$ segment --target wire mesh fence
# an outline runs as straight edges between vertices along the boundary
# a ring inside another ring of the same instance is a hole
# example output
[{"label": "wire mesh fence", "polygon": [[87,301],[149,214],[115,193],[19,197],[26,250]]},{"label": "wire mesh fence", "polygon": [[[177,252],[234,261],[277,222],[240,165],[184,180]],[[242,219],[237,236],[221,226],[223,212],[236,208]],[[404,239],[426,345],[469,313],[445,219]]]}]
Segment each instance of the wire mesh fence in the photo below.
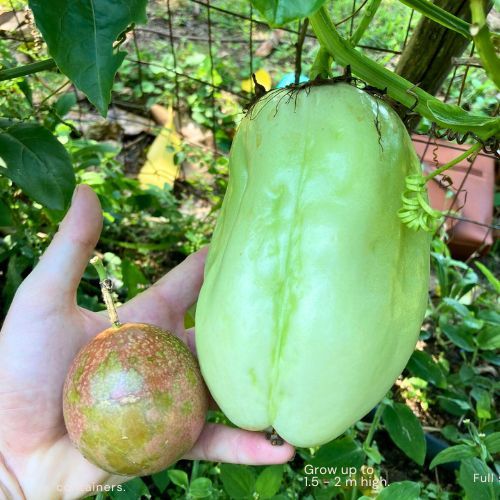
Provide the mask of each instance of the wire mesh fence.
[{"label": "wire mesh fence", "polygon": [[[152,102],[170,103],[175,113],[175,126],[184,143],[204,150],[215,157],[227,154],[234,130],[246,107],[253,98],[251,76],[262,69],[275,82],[285,75],[293,75],[292,82],[308,72],[319,44],[305,23],[296,22],[274,31],[256,14],[248,0],[164,0],[150,3],[148,25],[135,27],[128,33],[126,41],[128,55],[119,73],[107,123],[134,124],[151,137],[158,131],[150,117]],[[387,0],[382,3],[380,23],[384,23],[385,37],[380,36],[380,30],[367,31],[357,48],[390,69],[394,69],[420,18],[420,14],[396,2]],[[493,231],[500,226],[487,220],[472,220],[461,212],[471,200],[467,195],[467,185],[472,174],[483,175],[482,165],[476,169],[477,161],[488,162],[491,170],[497,151],[480,152],[468,163],[461,166],[463,173],[458,184],[445,175],[438,186],[454,198],[446,204],[448,229],[454,232],[456,219],[480,227],[483,240],[478,246],[480,250],[491,243]],[[467,56],[454,59],[452,71],[437,94],[443,101],[471,108],[467,93],[471,80],[482,73],[472,43],[466,51]],[[63,80],[48,85],[39,74],[32,76],[47,87],[47,95],[35,105],[35,113],[54,97],[68,91],[77,94],[77,104],[68,121],[75,133],[85,135],[99,118],[82,95]],[[433,168],[439,165],[439,151],[443,148],[463,152],[460,144],[466,138],[453,136],[454,142],[446,144],[438,139],[444,135],[429,124],[423,135],[411,130],[421,161]],[[352,34],[367,1],[349,0],[333,3],[334,18],[341,20],[336,24],[344,34]],[[27,9],[21,10],[11,1],[11,9],[18,26],[11,34],[16,40],[40,44],[40,39]],[[210,132],[210,138],[202,143],[190,144],[190,137],[185,134],[185,124],[193,122]],[[128,137],[126,146],[133,144],[146,148],[150,141],[135,137]],[[134,89],[123,87],[121,74],[138,82]],[[498,104],[487,109],[491,115],[498,114]],[[344,69],[336,67],[335,71],[340,75]],[[497,97],[494,93],[490,97],[491,103]]]}]

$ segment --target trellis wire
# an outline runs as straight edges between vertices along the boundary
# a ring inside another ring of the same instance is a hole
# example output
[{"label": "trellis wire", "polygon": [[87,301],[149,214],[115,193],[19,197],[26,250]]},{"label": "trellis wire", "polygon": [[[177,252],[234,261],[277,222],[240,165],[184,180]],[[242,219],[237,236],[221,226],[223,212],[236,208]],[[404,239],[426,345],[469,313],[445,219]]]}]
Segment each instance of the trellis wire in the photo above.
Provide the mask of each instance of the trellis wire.
[{"label": "trellis wire", "polygon": [[[252,13],[252,17],[246,16],[240,13],[216,6],[212,4],[211,9],[227,15],[259,25],[267,29],[268,25],[267,23],[254,18]],[[387,48],[362,44],[358,44],[358,47],[371,50],[396,54],[401,54],[401,51],[397,51]],[[298,31],[283,25],[280,29],[281,30],[292,34],[299,35]],[[353,15],[350,15],[335,24],[335,26],[341,25],[351,19]],[[201,0],[188,0],[188,1],[199,5],[206,6],[205,2]],[[307,33],[305,37],[312,38],[317,38],[311,33]],[[366,3],[367,0],[362,4]]]},{"label": "trellis wire", "polygon": [[172,15],[170,3],[170,0],[167,0],[167,12],[168,16],[167,21],[168,21],[169,39],[170,47],[172,55],[174,65],[175,105],[177,112],[177,116],[179,123],[180,128],[182,128],[181,115],[180,101],[179,94],[180,94],[177,68],[177,63],[176,52],[173,38],[172,19]]},{"label": "trellis wire", "polygon": [[352,4],[351,13],[350,23],[349,30],[349,36],[352,37],[354,29],[354,20],[356,12],[356,0],[353,0]]},{"label": "trellis wire", "polygon": [[[214,155],[219,154],[217,144],[217,109],[215,91],[224,91],[235,96],[239,99],[248,100],[249,96],[242,92],[238,92],[223,83],[216,85],[214,79],[215,70],[213,25],[211,11],[216,12],[221,15],[232,17],[248,23],[249,29],[248,40],[225,40],[229,43],[247,43],[249,59],[249,76],[254,72],[254,35],[253,26],[259,26],[268,30],[267,23],[255,18],[252,6],[249,1],[248,14],[233,11],[217,5],[212,0],[189,0],[190,3],[198,5],[206,10],[207,25],[208,33],[206,37],[176,35],[172,21],[176,15],[172,8],[170,0],[167,0],[166,33],[145,27],[135,28],[132,38],[134,46],[135,57],[128,57],[129,61],[137,64],[140,82],[142,86],[141,67],[144,65],[157,66],[162,68],[173,76],[174,82],[174,107],[177,121],[182,129],[182,118],[181,79],[205,86],[210,89],[209,94],[211,112],[212,150]],[[207,43],[210,66],[210,76],[209,81],[184,72],[179,66],[175,44],[176,40],[191,39]],[[153,62],[142,61],[137,43],[136,33],[141,31],[153,33],[167,40],[172,56],[173,68]],[[455,62],[452,74],[443,99],[448,102],[453,85],[456,80],[459,66],[465,67],[464,72],[460,75],[461,83],[457,102],[461,103],[470,66],[469,62],[474,54],[474,45],[470,52],[469,61],[459,64]],[[397,50],[365,44],[358,44],[358,47],[376,52],[382,52],[399,55],[406,46],[411,32],[415,11],[410,9],[408,22],[401,50]],[[354,19],[363,9],[368,0],[363,1],[358,5],[356,0],[352,0],[351,14],[337,23],[338,26],[350,20],[348,32],[352,34],[354,27]],[[306,30],[301,33],[300,24],[298,30],[285,26],[282,30],[297,37],[297,50],[300,50],[300,37],[311,39],[315,36]],[[433,144],[434,138],[430,136],[425,139],[416,138],[417,141],[426,143],[426,147],[421,157],[422,162],[428,150]],[[455,194],[455,203],[473,166],[474,159],[470,164],[462,183]],[[79,100],[78,112],[82,123],[83,111]],[[124,105],[114,98],[113,103],[117,105]],[[458,218],[449,212],[449,218]],[[480,156],[491,156],[481,152]],[[149,110],[142,107],[144,114]],[[15,12],[12,2],[10,1],[11,8]],[[23,32],[22,39],[27,42]],[[494,226],[489,226],[491,231]]]},{"label": "trellis wire", "polygon": [[413,22],[414,11],[412,8],[411,10],[407,26],[404,40],[402,50],[403,48],[403,51],[406,46],[408,41],[409,35],[411,28],[412,20]]},{"label": "trellis wire", "polygon": [[212,26],[210,12],[211,8],[210,4],[210,0],[206,0],[207,14],[208,38],[208,47],[210,63],[210,74],[211,86],[210,97],[212,112],[212,137],[214,153],[217,154],[217,150],[216,131],[217,127],[216,114],[215,95],[214,74],[215,68],[213,54]]},{"label": "trellis wire", "polygon": [[[453,190],[454,194],[449,208],[438,229],[440,232],[445,223],[446,219],[450,218],[465,221],[465,218],[452,215],[453,208],[457,202],[460,193],[464,191],[464,186],[471,171],[478,155],[475,155],[469,163],[467,171],[458,188]],[[459,93],[457,100],[457,105],[460,105],[465,87],[467,76],[469,71],[470,65],[466,62],[464,72],[461,77],[461,81]],[[453,82],[456,77],[458,66],[455,66],[445,95],[444,102],[448,102]],[[494,224],[485,226],[488,227],[488,231],[484,235],[483,240],[479,247],[480,248],[484,248],[487,239],[493,229],[499,229],[499,226]],[[475,49],[475,44],[472,42],[469,59],[473,56]],[[428,140],[427,150],[428,146],[433,138],[432,133]],[[467,220],[470,224],[473,221]],[[423,161],[423,156],[420,160]],[[484,224],[478,224],[484,226]]]},{"label": "trellis wire", "polygon": [[[234,16],[249,21],[251,27],[254,24],[264,24],[259,21],[254,19],[252,11],[249,17],[214,6],[210,4],[210,0],[206,0],[206,3],[200,0],[190,0],[197,4],[206,6],[208,11],[211,9],[216,9],[220,12],[230,16]],[[449,210],[446,216],[450,218],[461,218],[451,214],[452,210],[458,198],[459,193],[463,191],[463,187],[469,175],[474,163],[476,157],[474,157],[470,163],[469,167],[460,186],[456,191]],[[360,12],[363,6],[367,3],[366,0],[362,3],[360,7],[356,8],[356,0],[352,1],[351,15],[341,21],[338,25],[350,19],[349,31],[351,36],[354,28],[354,19],[356,14]],[[297,35],[296,52],[301,51],[304,38],[307,36],[314,36],[301,31],[301,23],[296,31],[287,27],[286,31]],[[465,64],[465,70],[462,76],[462,81],[459,93],[458,103],[459,105],[462,97],[469,68],[469,64]],[[411,31],[411,24],[415,11],[411,9],[408,23],[406,29],[403,45],[405,47]],[[297,53],[296,58],[296,67],[295,71],[296,75],[300,73],[301,55]],[[423,163],[424,158],[433,138],[429,136],[426,142],[426,147],[420,159]],[[251,66],[251,73],[253,70],[253,46],[250,40],[249,46]],[[211,24],[208,18],[209,32],[209,46],[211,47],[212,43],[211,34]],[[447,92],[447,99],[453,82],[453,77]],[[211,75],[213,75],[213,59],[211,56]],[[472,57],[474,50],[474,46],[472,46],[470,57]],[[457,65],[454,68],[454,76],[456,75]],[[373,50],[380,50],[376,47],[369,47]],[[401,51],[392,51],[394,52],[401,53]],[[478,225],[485,225],[479,222]],[[495,226],[488,226],[490,229]],[[250,27],[250,33],[252,33],[252,29]],[[487,233],[484,240],[488,237]],[[480,154],[487,156],[483,153]],[[473,222],[468,220],[467,222]]]}]

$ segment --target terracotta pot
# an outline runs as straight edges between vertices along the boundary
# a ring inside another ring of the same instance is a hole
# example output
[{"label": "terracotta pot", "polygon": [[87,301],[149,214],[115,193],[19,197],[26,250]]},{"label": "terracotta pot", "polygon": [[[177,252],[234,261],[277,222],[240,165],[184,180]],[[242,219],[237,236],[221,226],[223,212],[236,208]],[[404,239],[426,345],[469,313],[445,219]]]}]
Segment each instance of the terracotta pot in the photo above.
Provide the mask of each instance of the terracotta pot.
[{"label": "terracotta pot", "polygon": [[[453,256],[461,258],[467,258],[476,251],[483,253],[487,252],[494,240],[492,228],[484,227],[492,224],[493,220],[495,173],[495,159],[491,156],[480,153],[472,163],[464,160],[428,184],[428,191],[431,205],[434,209],[451,211],[450,216],[446,218],[446,227],[450,237],[449,246]],[[416,150],[423,163],[426,172],[430,172],[442,165],[447,163],[470,147],[442,140],[433,140],[425,136],[413,135],[413,142]]]}]

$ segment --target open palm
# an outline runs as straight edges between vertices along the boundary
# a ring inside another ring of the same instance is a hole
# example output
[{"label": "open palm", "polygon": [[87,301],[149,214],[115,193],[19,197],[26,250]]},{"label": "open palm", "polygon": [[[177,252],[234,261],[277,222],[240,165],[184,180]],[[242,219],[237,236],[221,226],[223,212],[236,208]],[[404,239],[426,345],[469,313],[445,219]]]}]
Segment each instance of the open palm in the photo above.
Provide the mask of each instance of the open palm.
[{"label": "open palm", "polygon": [[[88,186],[80,185],[75,195],[72,205],[52,242],[37,266],[18,289],[0,334],[0,456],[15,476],[26,498],[77,498],[85,495],[99,484],[119,484],[128,479],[122,476],[113,476],[88,462],[72,445],[67,435],[62,414],[62,387],[69,367],[77,352],[98,333],[110,325],[107,316],[80,308],[76,303],[76,291],[82,275],[100,235],[102,224],[101,208],[94,192]],[[206,252],[202,250],[192,255],[153,286],[120,308],[118,312],[121,322],[136,322],[151,323],[173,332],[194,349],[194,332],[183,328],[185,312],[196,301],[203,279],[203,271]],[[260,434],[207,423],[197,443],[186,458],[253,464],[286,462],[293,454],[293,448],[288,445],[274,447]]]}]

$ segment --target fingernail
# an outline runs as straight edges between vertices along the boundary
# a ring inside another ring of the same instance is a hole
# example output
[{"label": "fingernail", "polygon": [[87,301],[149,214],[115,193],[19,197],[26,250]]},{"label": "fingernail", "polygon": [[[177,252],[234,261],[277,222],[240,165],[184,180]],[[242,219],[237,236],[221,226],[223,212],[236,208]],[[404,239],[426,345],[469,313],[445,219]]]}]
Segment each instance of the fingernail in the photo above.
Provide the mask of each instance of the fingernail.
[{"label": "fingernail", "polygon": [[293,462],[294,458],[295,460],[296,453],[296,451],[291,458],[291,459],[288,460],[288,462]]},{"label": "fingernail", "polygon": [[80,185],[77,185],[74,190],[71,201],[71,205],[73,203],[76,197],[78,189],[79,189]]}]

